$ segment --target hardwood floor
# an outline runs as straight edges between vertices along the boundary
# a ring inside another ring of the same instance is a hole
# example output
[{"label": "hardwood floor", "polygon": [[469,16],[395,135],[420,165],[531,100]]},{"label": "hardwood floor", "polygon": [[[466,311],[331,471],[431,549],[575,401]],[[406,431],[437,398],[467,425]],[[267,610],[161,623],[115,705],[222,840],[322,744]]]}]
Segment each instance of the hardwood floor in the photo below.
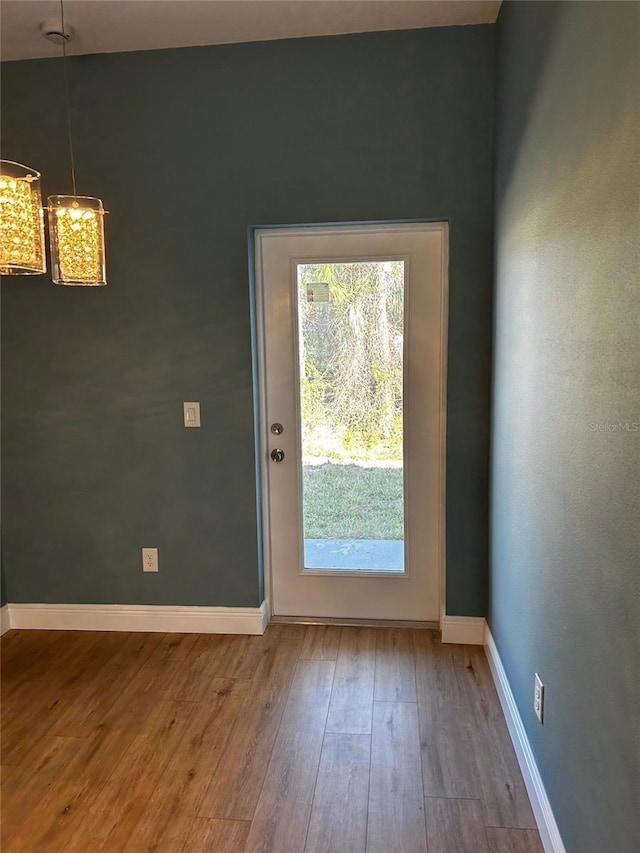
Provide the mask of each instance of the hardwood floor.
[{"label": "hardwood floor", "polygon": [[263,636],[127,634],[91,632],[9,631],[2,640],[2,850],[6,853],[366,853],[543,853],[539,835],[482,649],[441,644],[437,632],[328,626],[272,625]]}]

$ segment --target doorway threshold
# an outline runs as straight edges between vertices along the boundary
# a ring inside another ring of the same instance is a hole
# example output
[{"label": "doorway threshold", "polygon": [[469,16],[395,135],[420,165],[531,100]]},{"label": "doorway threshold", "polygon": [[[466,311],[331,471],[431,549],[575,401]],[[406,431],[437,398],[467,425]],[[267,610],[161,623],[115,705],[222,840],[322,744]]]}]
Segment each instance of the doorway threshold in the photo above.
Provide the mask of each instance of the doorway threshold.
[{"label": "doorway threshold", "polygon": [[440,624],[436,621],[377,620],[324,617],[317,617],[271,616],[270,624],[328,625],[351,627],[402,628],[424,630],[440,630]]}]

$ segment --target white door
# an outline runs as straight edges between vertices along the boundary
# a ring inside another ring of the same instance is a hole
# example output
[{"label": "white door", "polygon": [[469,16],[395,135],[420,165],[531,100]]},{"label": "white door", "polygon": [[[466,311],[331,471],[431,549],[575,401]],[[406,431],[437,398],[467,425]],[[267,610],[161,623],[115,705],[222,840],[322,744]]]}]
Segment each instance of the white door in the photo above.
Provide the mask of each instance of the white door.
[{"label": "white door", "polygon": [[384,620],[439,621],[443,570],[446,287],[448,271],[448,228],[444,222],[388,225],[302,227],[256,230],[257,320],[261,402],[262,491],[265,580],[273,616]]}]

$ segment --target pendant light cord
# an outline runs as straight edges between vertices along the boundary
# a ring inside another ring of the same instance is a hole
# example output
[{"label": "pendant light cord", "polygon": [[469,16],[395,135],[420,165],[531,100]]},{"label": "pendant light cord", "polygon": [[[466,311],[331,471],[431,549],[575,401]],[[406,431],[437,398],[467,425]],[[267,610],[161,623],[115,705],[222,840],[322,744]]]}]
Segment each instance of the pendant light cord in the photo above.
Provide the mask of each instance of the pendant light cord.
[{"label": "pendant light cord", "polygon": [[70,159],[73,195],[77,196],[76,186],[75,163],[72,134],[72,126],[68,75],[66,45],[67,39],[67,35],[64,22],[64,5],[63,0],[60,0],[63,60],[65,95],[67,119],[68,135]]}]

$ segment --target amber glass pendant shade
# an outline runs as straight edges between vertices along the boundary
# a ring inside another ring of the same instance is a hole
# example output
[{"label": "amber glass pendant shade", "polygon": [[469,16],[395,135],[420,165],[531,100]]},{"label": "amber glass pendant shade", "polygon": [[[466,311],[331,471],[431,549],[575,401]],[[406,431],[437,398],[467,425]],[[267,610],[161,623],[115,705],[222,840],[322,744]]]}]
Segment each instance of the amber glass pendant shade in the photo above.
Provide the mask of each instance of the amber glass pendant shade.
[{"label": "amber glass pendant shade", "polygon": [[28,275],[45,274],[46,268],[43,214],[39,172],[28,167],[12,161],[0,160],[0,273],[4,275]]},{"label": "amber glass pendant shade", "polygon": [[55,284],[77,286],[102,286],[107,285],[104,236],[104,209],[100,199],[82,196],[58,196],[48,197],[48,208],[52,279]]}]

